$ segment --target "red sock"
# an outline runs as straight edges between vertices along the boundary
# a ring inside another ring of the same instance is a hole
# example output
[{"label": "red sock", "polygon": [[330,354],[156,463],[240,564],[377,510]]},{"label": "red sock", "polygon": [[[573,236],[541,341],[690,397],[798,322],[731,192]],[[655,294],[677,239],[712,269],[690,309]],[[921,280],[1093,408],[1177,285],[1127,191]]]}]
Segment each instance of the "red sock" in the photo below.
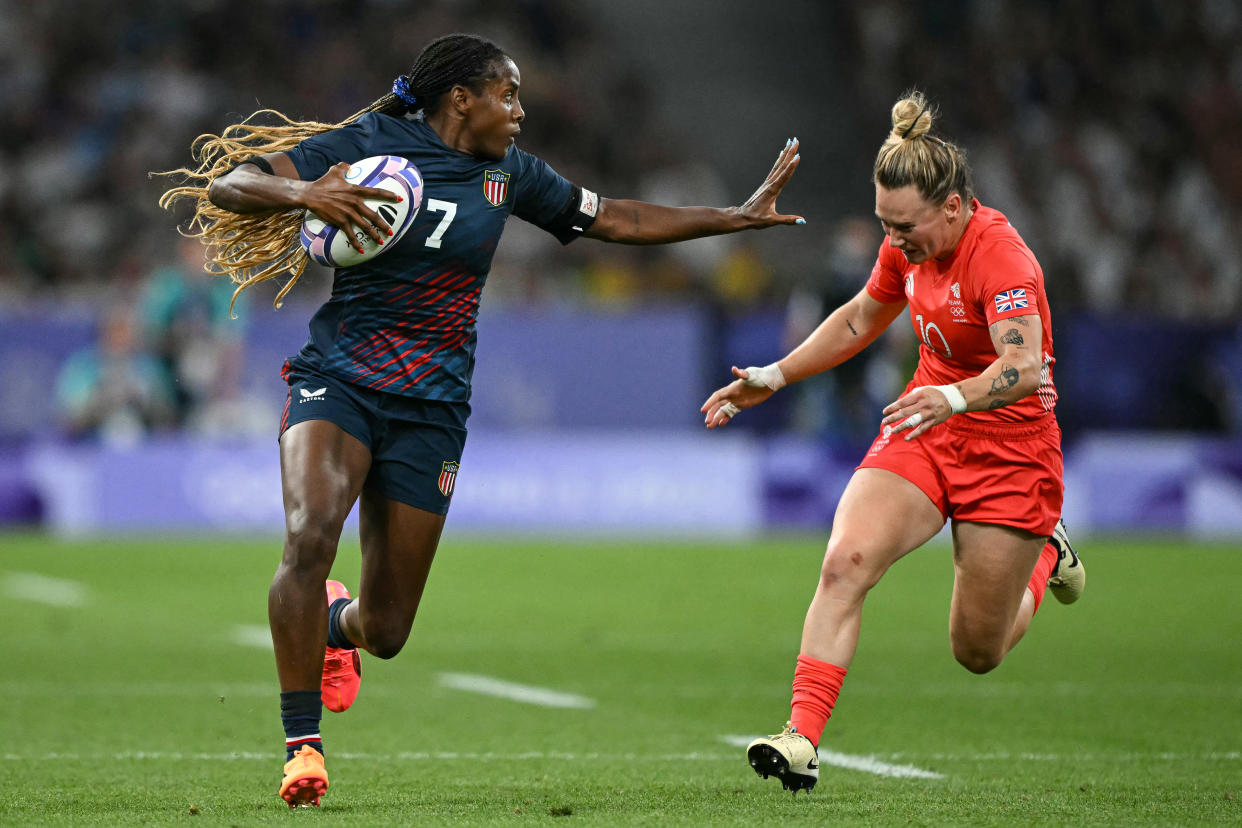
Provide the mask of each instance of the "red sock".
[{"label": "red sock", "polygon": [[1047,581],[1058,561],[1058,550],[1049,542],[1043,549],[1040,557],[1036,564],[1028,586],[1034,597],[1035,610],[1038,610],[1044,596],[1047,585]]},{"label": "red sock", "polygon": [[831,714],[847,672],[844,668],[803,655],[799,655],[794,675],[791,725],[800,734],[806,737],[817,747],[823,731]]}]

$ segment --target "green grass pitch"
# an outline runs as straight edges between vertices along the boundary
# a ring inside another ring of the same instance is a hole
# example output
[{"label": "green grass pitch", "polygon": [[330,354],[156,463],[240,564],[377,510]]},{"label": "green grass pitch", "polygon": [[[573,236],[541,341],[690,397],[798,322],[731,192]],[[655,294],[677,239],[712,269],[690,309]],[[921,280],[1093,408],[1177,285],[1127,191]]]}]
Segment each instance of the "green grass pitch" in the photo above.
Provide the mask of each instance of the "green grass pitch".
[{"label": "green grass pitch", "polygon": [[[816,791],[795,798],[749,770],[736,740],[780,729],[788,713],[789,685],[801,624],[822,557],[823,537],[777,537],[745,542],[479,539],[453,532],[451,521],[411,641],[395,661],[364,658],[363,692],[353,710],[323,721],[332,786],[322,809],[290,812],[275,795],[283,756],[274,668],[265,636],[267,587],[280,549],[277,539],[183,538],[64,541],[29,535],[0,535],[0,581],[6,669],[0,679],[0,824],[320,825],[560,824],[1171,825],[1242,824],[1242,555],[1237,544],[1115,539],[1080,542],[1089,573],[1087,595],[1073,607],[1047,600],[1027,637],[996,672],[974,677],[953,662],[946,635],[951,566],[947,547],[935,542],[898,563],[867,600],[861,646],[821,748],[866,764],[863,770],[824,764]],[[453,672],[479,675],[582,697],[590,707],[550,707],[454,689],[444,678]],[[334,574],[355,587],[359,556],[355,542],[343,546]],[[923,776],[892,776],[903,767]]]}]

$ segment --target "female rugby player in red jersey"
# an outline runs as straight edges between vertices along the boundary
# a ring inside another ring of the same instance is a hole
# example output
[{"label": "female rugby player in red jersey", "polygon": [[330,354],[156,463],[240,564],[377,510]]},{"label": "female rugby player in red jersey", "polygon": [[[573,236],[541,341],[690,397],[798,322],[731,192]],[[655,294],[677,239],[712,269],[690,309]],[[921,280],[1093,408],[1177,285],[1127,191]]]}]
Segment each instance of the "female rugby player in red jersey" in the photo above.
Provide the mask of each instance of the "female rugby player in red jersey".
[{"label": "female rugby player in red jersey", "polygon": [[747,760],[761,776],[776,775],[788,790],[811,789],[818,779],[817,746],[857,647],[862,606],[867,593],[892,564],[933,537],[951,518],[955,577],[950,610],[950,639],[955,658],[972,673],[994,669],[1023,636],[1049,585],[1062,603],[1077,600],[1085,582],[1085,571],[1070,547],[1059,518],[1063,495],[1060,431],[1053,411],[1057,396],[1051,371],[1054,362],[1049,311],[1040,264],[1002,214],[973,198],[969,166],[960,148],[930,133],[934,115],[922,93],[912,92],[893,105],[891,133],[880,149],[874,167],[876,214],[887,236],[865,288],[826,319],[801,345],[775,364],[732,371],[737,380],[713,393],[702,407],[708,429],[724,425],[742,409],[757,405],[783,386],[836,366],[868,346],[907,306],[920,344],[919,366],[902,396],[883,410],[882,429],[846,487],[838,505],[818,585],[806,617],[794,677],[791,721],[782,733],[750,743]]},{"label": "female rugby player in red jersey", "polygon": [[[506,220],[512,213],[568,243],[582,235],[608,242],[655,244],[805,221],[775,212],[776,198],[799,164],[797,139],[788,141],[764,182],[742,206],[728,208],[674,207],[603,198],[564,179],[541,160],[513,146],[523,120],[518,67],[508,55],[484,38],[457,33],[432,41],[388,93],[339,125],[285,121],[273,128],[246,122],[201,140],[198,170],[179,170],[191,183],[165,193],[163,205],[187,196],[196,202],[193,232],[214,249],[216,269],[243,287],[292,271],[277,300],[291,287],[306,261],[296,242],[304,209],[311,209],[326,222],[351,232],[356,226],[382,245],[390,228],[363,199],[396,197],[387,191],[351,185],[344,178],[350,162],[387,153],[411,159],[424,177],[424,207],[407,233],[385,255],[335,272],[332,296],[312,319],[310,341],[285,367],[290,389],[279,441],[286,525],[283,555],[269,592],[269,616],[280,684],[287,760],[279,793],[291,806],[317,804],[328,786],[319,729],[322,705],[339,713],[353,703],[360,683],[359,648],[383,659],[395,656],[407,641],[441,534],[466,433],[479,297]],[[328,580],[344,521],[358,501],[362,563],[359,597],[351,600],[343,585]]]}]

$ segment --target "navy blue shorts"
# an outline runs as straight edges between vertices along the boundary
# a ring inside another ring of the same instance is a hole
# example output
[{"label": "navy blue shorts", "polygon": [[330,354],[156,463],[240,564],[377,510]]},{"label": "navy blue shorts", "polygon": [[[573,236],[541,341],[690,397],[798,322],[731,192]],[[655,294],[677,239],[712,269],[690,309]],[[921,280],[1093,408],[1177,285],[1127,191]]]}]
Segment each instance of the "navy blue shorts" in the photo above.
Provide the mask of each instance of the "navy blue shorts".
[{"label": "navy blue shorts", "polygon": [[318,373],[300,369],[286,373],[290,388],[280,425],[280,435],[297,423],[310,420],[328,420],[362,442],[371,452],[373,462],[364,486],[380,491],[384,496],[435,514],[447,514],[467,434],[466,421],[471,410],[468,403],[425,400],[370,390]]}]

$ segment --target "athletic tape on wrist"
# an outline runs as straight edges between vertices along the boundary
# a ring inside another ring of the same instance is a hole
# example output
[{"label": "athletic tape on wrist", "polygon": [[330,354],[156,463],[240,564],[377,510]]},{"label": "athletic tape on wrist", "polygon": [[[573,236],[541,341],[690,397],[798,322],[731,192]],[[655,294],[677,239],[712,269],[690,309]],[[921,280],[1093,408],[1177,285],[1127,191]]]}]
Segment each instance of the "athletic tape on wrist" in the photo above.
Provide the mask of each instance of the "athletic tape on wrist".
[{"label": "athletic tape on wrist", "polygon": [[946,385],[930,386],[943,394],[948,402],[954,414],[964,413],[967,408],[967,403],[961,391],[951,384]]},{"label": "athletic tape on wrist", "polygon": [[772,363],[766,366],[758,367],[752,366],[745,369],[749,377],[742,381],[752,387],[766,387],[773,391],[778,390],[786,385],[786,381],[777,363]]}]

